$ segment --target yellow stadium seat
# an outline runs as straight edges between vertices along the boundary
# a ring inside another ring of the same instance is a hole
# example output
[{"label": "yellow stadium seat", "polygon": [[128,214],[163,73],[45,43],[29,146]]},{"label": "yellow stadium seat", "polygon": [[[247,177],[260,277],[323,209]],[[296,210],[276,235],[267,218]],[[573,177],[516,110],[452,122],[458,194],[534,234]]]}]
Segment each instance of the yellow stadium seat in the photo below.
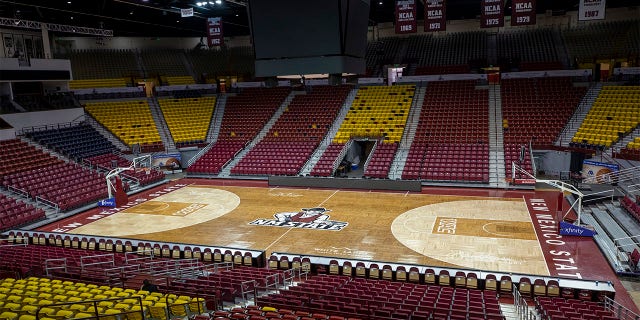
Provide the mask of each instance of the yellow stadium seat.
[{"label": "yellow stadium seat", "polygon": [[166,320],[168,319],[168,315],[167,304],[158,302],[152,306],[149,306],[149,314],[151,318],[158,320]]},{"label": "yellow stadium seat", "polygon": [[70,318],[75,319],[85,319],[94,317],[94,315],[87,313],[83,312],[79,312],[77,313],[76,313]]},{"label": "yellow stadium seat", "polygon": [[5,311],[5,312],[0,313],[0,319],[3,320],[17,320],[18,318],[18,314],[14,312]]},{"label": "yellow stadium seat", "polygon": [[58,310],[55,315],[55,318],[60,319],[67,319],[72,318],[72,317],[74,314],[74,312],[69,310],[61,309],[63,310]]},{"label": "yellow stadium seat", "polygon": [[53,308],[45,307],[41,307],[38,313],[40,319],[42,319],[42,315],[44,315],[48,317],[54,317],[57,311]]},{"label": "yellow stadium seat", "polygon": [[38,310],[38,306],[34,305],[23,305],[20,311],[20,314],[24,315],[26,314],[31,315],[35,315]]},{"label": "yellow stadium seat", "polygon": [[188,306],[190,302],[190,298],[189,300],[182,300],[178,299],[171,304],[169,310],[171,314],[172,318],[173,316],[182,317],[187,317],[188,315]]}]

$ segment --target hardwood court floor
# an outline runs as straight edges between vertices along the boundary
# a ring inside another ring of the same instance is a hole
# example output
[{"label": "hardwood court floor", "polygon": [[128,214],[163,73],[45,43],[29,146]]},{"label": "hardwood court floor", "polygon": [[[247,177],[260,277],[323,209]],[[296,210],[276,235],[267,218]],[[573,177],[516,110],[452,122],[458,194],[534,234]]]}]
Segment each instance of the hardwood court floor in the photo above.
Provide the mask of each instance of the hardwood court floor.
[{"label": "hardwood court floor", "polygon": [[[529,214],[523,198],[496,198],[450,195],[374,192],[205,185],[196,182],[153,198],[140,200],[136,205],[68,231],[72,233],[122,237],[155,241],[172,242],[262,250],[268,254],[277,252],[441,266],[447,266],[530,274],[550,275]],[[332,223],[315,223],[310,219],[279,223],[273,215],[280,213],[296,216],[304,208],[324,207]]]},{"label": "hardwood court floor", "polygon": [[[523,273],[614,282],[616,301],[635,311],[639,310],[608,264],[592,238],[559,237],[548,230],[549,214],[538,209],[556,210],[557,192],[487,189],[424,187],[421,193],[404,193],[295,188],[268,188],[265,181],[246,180],[178,179],[131,197],[127,206],[112,209],[98,208],[40,227],[39,231],[127,238],[155,241],[263,250],[268,254],[277,252],[418,264],[423,265],[473,268],[488,271]],[[325,212],[334,223],[330,226],[308,221],[276,222],[274,214],[286,212],[293,216],[303,208],[323,207],[331,211]],[[547,207],[539,206],[542,200]],[[342,229],[337,232],[325,229]]]}]

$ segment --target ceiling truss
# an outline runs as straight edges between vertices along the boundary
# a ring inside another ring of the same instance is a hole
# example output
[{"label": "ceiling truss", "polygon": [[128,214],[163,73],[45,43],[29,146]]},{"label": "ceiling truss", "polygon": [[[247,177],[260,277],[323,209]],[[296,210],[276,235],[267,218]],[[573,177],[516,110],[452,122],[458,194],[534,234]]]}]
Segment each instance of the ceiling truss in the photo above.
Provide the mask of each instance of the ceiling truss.
[{"label": "ceiling truss", "polygon": [[0,17],[0,26],[3,26],[15,28],[31,29],[42,30],[43,27],[50,31],[59,32],[78,34],[89,35],[103,37],[113,37],[113,30],[93,28],[49,23],[45,23],[21,19]]}]

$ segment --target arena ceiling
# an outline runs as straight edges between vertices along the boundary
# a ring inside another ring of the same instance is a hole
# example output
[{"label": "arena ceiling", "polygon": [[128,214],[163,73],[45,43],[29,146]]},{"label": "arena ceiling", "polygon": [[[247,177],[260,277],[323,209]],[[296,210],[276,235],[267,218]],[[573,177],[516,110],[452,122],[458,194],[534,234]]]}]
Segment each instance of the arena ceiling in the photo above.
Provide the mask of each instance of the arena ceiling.
[{"label": "arena ceiling", "polygon": [[[14,18],[86,27],[104,28],[113,30],[115,36],[142,36],[146,37],[177,36],[205,36],[205,18],[223,16],[224,36],[248,35],[249,31],[246,6],[246,0],[220,0],[206,1],[206,5],[197,5],[205,0],[35,0],[0,0],[0,17]],[[466,19],[478,17],[480,11],[480,0],[447,0],[447,19]],[[394,21],[394,0],[371,0],[371,9],[369,14],[370,24]],[[566,11],[577,10],[579,0],[537,0],[537,12],[543,13],[549,10],[555,14],[561,14]],[[607,0],[607,7],[617,7],[638,6],[638,0]],[[187,18],[180,18],[179,9],[193,7],[195,16]],[[509,16],[511,0],[506,0],[506,12]],[[418,12],[422,12],[422,0],[418,0]]]}]

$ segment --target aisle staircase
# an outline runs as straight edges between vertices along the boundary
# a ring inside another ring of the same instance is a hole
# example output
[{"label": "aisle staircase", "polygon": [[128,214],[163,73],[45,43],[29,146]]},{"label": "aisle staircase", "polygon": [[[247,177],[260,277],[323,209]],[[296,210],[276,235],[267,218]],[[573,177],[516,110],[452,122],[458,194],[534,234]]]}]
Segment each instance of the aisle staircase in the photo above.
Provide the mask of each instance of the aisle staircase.
[{"label": "aisle staircase", "polygon": [[306,94],[306,92],[296,91],[292,91],[286,98],[284,101],[265,125],[262,129],[246,147],[236,155],[237,156],[226,164],[221,170],[218,176],[221,177],[229,177],[231,173],[231,169],[237,165],[242,159],[245,156],[266,136],[269,131],[279,118],[285,111],[295,96],[302,94]]},{"label": "aisle staircase", "polygon": [[503,120],[502,109],[501,88],[500,84],[493,84],[489,86],[489,182],[490,186],[498,188],[503,188],[508,186],[505,180],[504,141],[502,118]]}]

